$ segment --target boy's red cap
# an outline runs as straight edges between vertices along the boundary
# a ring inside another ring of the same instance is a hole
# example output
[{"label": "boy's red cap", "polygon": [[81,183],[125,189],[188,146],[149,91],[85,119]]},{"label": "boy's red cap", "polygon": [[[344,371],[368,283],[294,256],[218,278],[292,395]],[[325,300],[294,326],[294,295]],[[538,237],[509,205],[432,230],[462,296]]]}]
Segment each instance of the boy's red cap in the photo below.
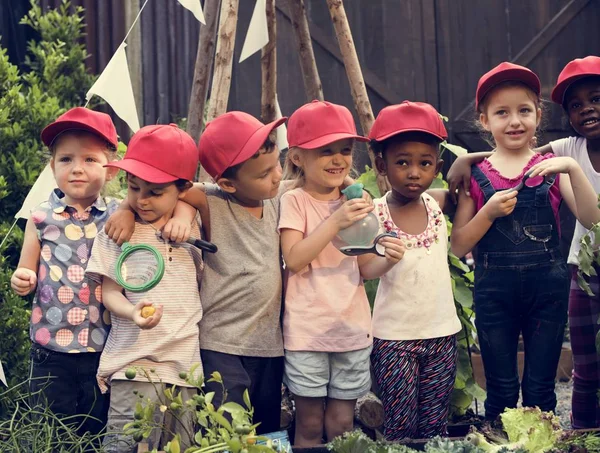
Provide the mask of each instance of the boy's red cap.
[{"label": "boy's red cap", "polygon": [[588,56],[581,59],[575,59],[569,62],[559,74],[556,85],[553,89],[551,95],[552,101],[558,104],[563,104],[565,94],[570,85],[579,79],[589,76],[600,76],[600,57],[596,56]]},{"label": "boy's red cap", "polygon": [[298,147],[306,149],[315,149],[339,140],[351,138],[360,141],[369,141],[366,137],[357,134],[355,123],[351,113],[346,107],[324,101],[314,100],[296,110],[289,118],[287,136],[289,147]]},{"label": "boy's red cap", "polygon": [[376,141],[382,141],[400,133],[417,131],[427,133],[445,141],[447,137],[447,132],[440,116],[434,107],[429,104],[420,102],[411,102],[405,100],[401,104],[393,105],[386,107],[380,111],[373,125],[369,134],[369,138]]},{"label": "boy's red cap", "polygon": [[104,166],[119,168],[145,181],[152,183],[167,183],[182,179],[190,181],[194,180],[198,162],[198,152],[194,139],[175,124],[167,125],[152,125],[143,127],[134,134],[129,143],[125,156],[122,160],[109,163]]},{"label": "boy's red cap", "polygon": [[83,107],[76,107],[69,110],[60,116],[52,123],[47,126],[42,130],[41,137],[44,144],[49,147],[58,135],[68,130],[85,130],[101,137],[117,149],[118,142],[117,133],[113,121],[109,115],[101,112],[97,112]]},{"label": "boy's red cap", "polygon": [[476,109],[478,109],[479,105],[487,93],[495,86],[506,81],[515,81],[523,83],[533,90],[539,96],[541,92],[541,84],[537,75],[532,71],[525,67],[508,62],[503,62],[482,76],[479,80],[476,93]]},{"label": "boy's red cap", "polygon": [[238,111],[231,111],[220,116],[208,123],[200,138],[198,147],[200,163],[212,178],[216,180],[224,173],[226,169],[244,162],[252,157],[264,144],[272,130],[286,121],[286,116],[265,125],[257,119],[247,113]]}]

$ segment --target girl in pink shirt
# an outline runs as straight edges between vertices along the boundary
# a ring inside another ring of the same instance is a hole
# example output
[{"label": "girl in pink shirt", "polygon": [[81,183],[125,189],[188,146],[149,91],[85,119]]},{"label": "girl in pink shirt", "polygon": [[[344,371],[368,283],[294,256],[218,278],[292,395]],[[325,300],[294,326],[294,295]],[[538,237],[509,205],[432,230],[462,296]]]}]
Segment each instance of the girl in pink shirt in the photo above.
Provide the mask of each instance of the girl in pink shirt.
[{"label": "girl in pink shirt", "polygon": [[357,135],[352,115],[346,107],[320,101],[313,101],[297,110],[289,119],[288,140],[290,147],[287,158],[284,178],[296,181],[295,188],[282,195],[279,227],[283,255],[288,273],[283,324],[285,357],[284,382],[295,396],[296,410],[295,444],[303,447],[321,444],[324,432],[329,440],[353,428],[353,415],[356,399],[367,393],[371,387],[369,363],[372,342],[370,309],[361,276],[384,273],[402,258],[404,250],[401,242],[394,238],[386,238],[380,243],[386,247],[386,257],[364,256],[359,258],[344,256],[332,243],[339,231],[366,217],[374,207],[362,199],[344,200],[339,188],[352,167],[352,149],[354,140],[367,141],[364,137]]},{"label": "girl in pink shirt", "polygon": [[[566,323],[569,280],[566,262],[559,249],[558,206],[562,198],[584,226],[590,226],[600,219],[595,192],[576,161],[568,157],[548,158],[535,153],[529,146],[541,119],[540,100],[540,82],[537,76],[527,68],[505,62],[482,76],[477,87],[476,103],[481,125],[492,134],[496,147],[492,156],[473,167],[471,191],[470,196],[461,188],[451,241],[452,251],[460,258],[476,246],[476,258],[474,299],[476,310],[476,323],[486,377],[487,393],[485,413],[487,419],[494,420],[507,407],[515,407],[522,389],[523,406],[536,406],[545,411],[553,411],[556,405],[554,382]],[[525,350],[525,369],[521,384],[518,376],[516,354],[520,333],[523,337]],[[529,183],[518,184],[525,179],[528,173]],[[551,176],[562,172],[560,178]]]}]

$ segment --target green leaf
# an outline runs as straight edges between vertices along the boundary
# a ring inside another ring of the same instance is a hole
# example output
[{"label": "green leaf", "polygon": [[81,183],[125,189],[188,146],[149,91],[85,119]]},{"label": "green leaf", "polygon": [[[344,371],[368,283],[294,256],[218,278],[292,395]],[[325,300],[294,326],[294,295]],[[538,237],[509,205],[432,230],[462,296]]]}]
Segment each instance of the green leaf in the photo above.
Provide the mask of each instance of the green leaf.
[{"label": "green leaf", "polygon": [[222,408],[229,413],[233,414],[238,413],[240,412],[245,413],[245,409],[240,405],[238,403],[232,402],[226,402],[219,407]]},{"label": "green leaf", "polygon": [[441,143],[441,145],[442,149],[446,149],[451,152],[458,157],[461,156],[468,154],[468,150],[458,145],[451,144],[445,141]]},{"label": "green leaf", "polygon": [[215,391],[206,393],[205,398],[205,404],[213,403],[212,402],[212,401],[215,395]]},{"label": "green leaf", "polygon": [[207,381],[210,382],[215,382],[220,383],[222,384],[223,382],[221,374],[217,371],[215,371],[211,374],[211,378]]},{"label": "green leaf", "polygon": [[365,170],[356,181],[363,184],[364,188],[368,192],[375,198],[381,196],[377,183],[376,172],[371,168],[367,165],[365,166]]},{"label": "green leaf", "polygon": [[217,412],[213,412],[212,414],[211,412],[211,417],[218,423],[229,431],[232,431],[232,427],[229,421],[221,414]]},{"label": "green leaf", "polygon": [[473,295],[471,290],[466,286],[465,282],[461,279],[456,279],[452,281],[455,282],[454,292],[454,296],[457,302],[461,304],[461,306],[469,308],[473,306]]},{"label": "green leaf", "polygon": [[244,393],[243,394],[243,399],[244,403],[249,410],[252,409],[248,389],[245,389]]}]

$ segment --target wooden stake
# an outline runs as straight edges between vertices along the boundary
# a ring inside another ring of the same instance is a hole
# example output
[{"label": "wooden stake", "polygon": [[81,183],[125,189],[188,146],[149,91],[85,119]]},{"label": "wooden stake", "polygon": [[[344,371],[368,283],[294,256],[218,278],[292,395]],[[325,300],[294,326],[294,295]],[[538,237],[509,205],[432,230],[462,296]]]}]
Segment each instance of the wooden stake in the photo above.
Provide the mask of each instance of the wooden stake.
[{"label": "wooden stake", "polygon": [[[130,74],[132,87],[138,115],[142,122],[142,127],[144,120],[143,96],[142,93],[143,89],[142,74],[142,32],[141,23],[138,22],[129,35],[127,41],[127,58]],[[139,0],[128,0],[124,2],[125,26],[126,31],[130,28],[140,9],[140,4]],[[129,128],[126,129],[129,133]]]},{"label": "wooden stake", "polygon": [[275,0],[266,0],[266,10],[269,41],[261,50],[261,119],[263,123],[268,123],[276,120],[277,73],[276,56],[276,21]]},{"label": "wooden stake", "polygon": [[294,32],[295,40],[297,45],[303,79],[308,102],[315,99],[324,100],[322,86],[316,64],[308,22],[305,9],[304,0],[289,0],[289,4],[290,18]]},{"label": "wooden stake", "polygon": [[219,22],[218,38],[216,48],[215,63],[207,118],[207,122],[226,112],[230,88],[237,20],[239,0],[222,0]]},{"label": "wooden stake", "polygon": [[[364,135],[368,134],[374,121],[374,117],[361,70],[354,43],[342,0],[327,0],[328,7],[330,12],[346,70],[353,98],[362,128]],[[385,177],[377,174],[377,183],[382,196],[390,189],[389,183]],[[369,145],[368,151],[372,166],[375,170],[375,155]]]},{"label": "wooden stake", "polygon": [[193,82],[190,97],[188,113],[187,131],[194,139],[197,142],[204,125],[204,114],[210,76],[215,54],[216,27],[220,0],[205,0],[204,5],[204,13],[206,24],[200,26],[199,40]]}]

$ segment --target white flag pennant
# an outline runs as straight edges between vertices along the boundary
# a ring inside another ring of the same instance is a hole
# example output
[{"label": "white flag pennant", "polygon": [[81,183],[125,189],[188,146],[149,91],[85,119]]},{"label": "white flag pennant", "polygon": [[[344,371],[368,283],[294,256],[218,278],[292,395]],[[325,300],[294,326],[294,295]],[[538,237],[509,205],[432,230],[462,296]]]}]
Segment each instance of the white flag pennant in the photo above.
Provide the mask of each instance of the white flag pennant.
[{"label": "white flag pennant", "polygon": [[256,0],[255,6],[241,54],[239,62],[240,63],[250,56],[259,51],[269,42],[269,38],[267,25],[266,4],[266,0]]},{"label": "white flag pennant", "polygon": [[104,99],[121,119],[125,121],[133,132],[137,132],[140,128],[127,60],[125,49],[127,43],[123,42],[112,57],[104,70],[94,84],[89,90],[86,95],[88,102],[94,94]]},{"label": "white flag pennant", "polygon": [[8,386],[5,375],[2,365],[1,360],[0,363],[0,380],[7,388]]},{"label": "white flag pennant", "polygon": [[36,181],[30,190],[19,211],[15,214],[15,218],[20,218],[29,219],[31,212],[31,210],[43,202],[47,201],[53,189],[57,187],[55,179],[50,165],[46,165],[43,171],[41,172]]},{"label": "white flag pennant", "polygon": [[[279,126],[276,130],[276,144],[280,151],[288,148],[289,146],[287,139],[287,128],[284,122],[283,124]],[[277,120],[283,116],[281,112],[280,106],[277,97],[276,102],[275,108],[276,112],[275,114]]]},{"label": "white flag pennant", "polygon": [[177,0],[181,5],[192,12],[197,20],[202,24],[206,25],[204,16],[200,2],[200,0]]}]

